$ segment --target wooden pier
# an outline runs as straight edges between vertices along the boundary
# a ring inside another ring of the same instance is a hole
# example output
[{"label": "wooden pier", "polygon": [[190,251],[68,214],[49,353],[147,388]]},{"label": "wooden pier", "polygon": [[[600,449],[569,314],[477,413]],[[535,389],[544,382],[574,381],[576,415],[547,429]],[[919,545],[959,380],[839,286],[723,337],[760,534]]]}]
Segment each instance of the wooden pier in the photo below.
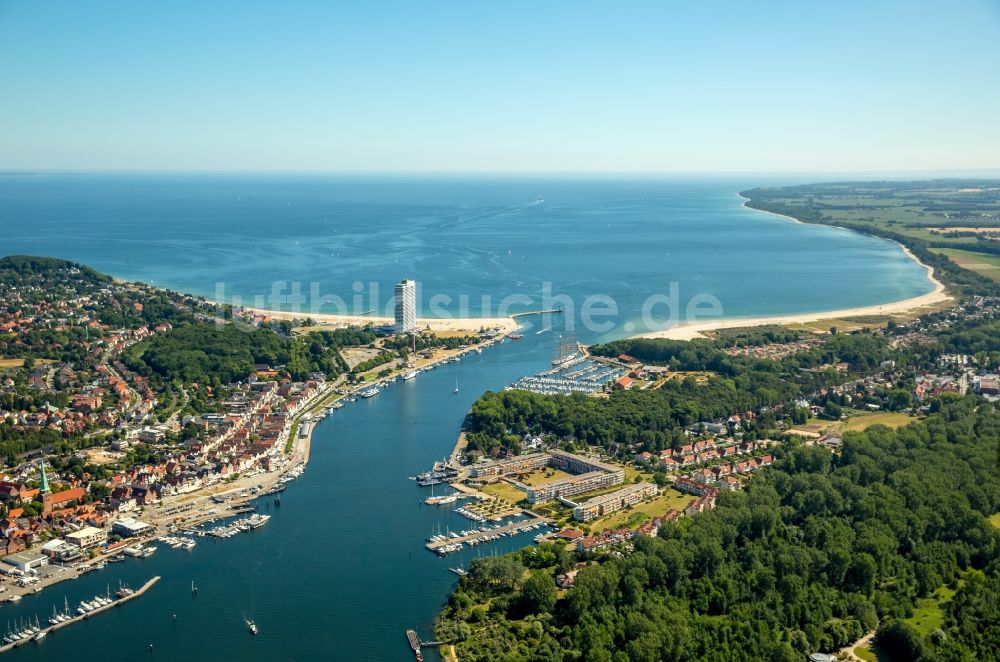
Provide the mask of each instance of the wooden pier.
[{"label": "wooden pier", "polygon": [[[154,576],[141,587],[132,593],[124,597],[114,599],[111,603],[97,608],[85,614],[73,616],[69,620],[40,629],[42,633],[50,634],[55,631],[73,624],[90,618],[100,613],[120,606],[129,601],[142,595],[157,582],[162,578],[159,576]],[[0,654],[7,652],[13,649],[29,643],[35,640],[33,635],[12,643],[0,646]]]},{"label": "wooden pier", "polygon": [[488,529],[484,531],[478,530],[474,533],[467,535],[456,537],[447,537],[439,541],[429,542],[425,545],[427,549],[436,552],[440,548],[449,545],[459,543],[465,544],[471,541],[482,541],[494,536],[508,533],[516,530],[541,524],[548,524],[551,519],[543,517],[535,517],[534,519],[511,522],[499,528]]},{"label": "wooden pier", "polygon": [[560,314],[564,312],[562,308],[556,308],[554,309],[537,310],[514,313],[509,315],[512,319],[516,319],[520,317],[547,314]]}]

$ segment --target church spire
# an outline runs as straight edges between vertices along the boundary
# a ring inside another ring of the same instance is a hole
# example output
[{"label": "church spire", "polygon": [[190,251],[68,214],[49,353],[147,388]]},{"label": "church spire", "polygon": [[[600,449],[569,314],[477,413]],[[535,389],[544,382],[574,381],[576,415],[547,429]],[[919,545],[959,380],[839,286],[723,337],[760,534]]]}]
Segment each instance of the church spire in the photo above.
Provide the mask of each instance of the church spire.
[{"label": "church spire", "polygon": [[43,460],[41,464],[40,494],[46,494],[51,493],[51,489],[48,480],[44,460]]}]

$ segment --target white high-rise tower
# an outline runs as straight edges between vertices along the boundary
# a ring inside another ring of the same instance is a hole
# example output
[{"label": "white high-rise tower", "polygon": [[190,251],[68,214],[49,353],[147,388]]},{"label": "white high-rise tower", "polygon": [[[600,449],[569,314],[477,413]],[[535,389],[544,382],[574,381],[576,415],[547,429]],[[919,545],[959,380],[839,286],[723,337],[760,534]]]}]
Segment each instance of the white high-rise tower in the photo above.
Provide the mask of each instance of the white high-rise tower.
[{"label": "white high-rise tower", "polygon": [[400,333],[408,333],[416,330],[416,283],[408,278],[394,285],[395,318],[395,332]]}]

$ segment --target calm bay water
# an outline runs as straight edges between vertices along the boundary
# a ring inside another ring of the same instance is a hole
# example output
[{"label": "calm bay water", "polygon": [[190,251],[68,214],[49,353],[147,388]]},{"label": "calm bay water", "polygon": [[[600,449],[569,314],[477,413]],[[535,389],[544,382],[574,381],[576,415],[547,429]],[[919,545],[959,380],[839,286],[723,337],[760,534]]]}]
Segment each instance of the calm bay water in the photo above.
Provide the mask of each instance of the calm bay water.
[{"label": "calm bay water", "polygon": [[[451,297],[453,314],[464,294],[470,314],[489,313],[511,293],[525,296],[513,310],[538,308],[546,282],[578,309],[587,295],[606,294],[618,304],[615,328],[598,333],[575,327],[582,340],[623,333],[624,323],[635,320],[646,297],[679,282],[682,304],[698,293],[718,297],[728,317],[830,310],[897,300],[930,291],[924,272],[893,244],[829,228],[801,225],[743,209],[737,190],[775,182],[714,179],[328,177],[311,176],[11,175],[0,177],[0,254],[25,253],[70,258],[123,278],[215,297],[218,283],[248,304],[269,293],[274,281],[317,283],[320,295],[336,295],[351,305],[357,282],[365,296],[355,312],[386,305],[394,281],[407,276],[421,281],[424,304],[435,294]],[[421,504],[428,492],[406,479],[450,452],[465,413],[478,395],[545,367],[568,317],[532,320],[538,329],[558,328],[495,347],[389,388],[375,399],[349,405],[316,427],[309,470],[284,493],[280,509],[265,500],[261,509],[274,515],[267,527],[226,540],[205,539],[189,553],[162,547],[154,558],[117,564],[0,608],[0,625],[37,614],[42,620],[67,597],[72,605],[124,580],[136,587],[157,573],[164,578],[144,597],[8,654],[20,660],[257,659],[409,659],[403,630],[414,626],[426,637],[456,578],[445,569],[488,549],[440,559],[423,549],[423,540],[437,528],[466,529],[470,523],[447,508]],[[502,552],[530,542],[529,534],[491,548]],[[252,613],[262,632],[251,639],[243,622]],[[196,599],[190,595],[191,580],[200,588]],[[367,297],[372,282],[382,295]]]},{"label": "calm bay water", "polygon": [[[191,293],[261,306],[289,308],[290,301],[270,297],[276,283],[299,283],[304,310],[319,306],[314,312],[384,312],[391,303],[391,284],[406,276],[417,279],[424,316],[493,314],[506,298],[512,311],[540,308],[548,291],[577,319],[587,297],[606,294],[618,310],[601,335],[622,335],[628,322],[637,325],[644,301],[678,283],[681,308],[696,294],[718,298],[726,317],[821,311],[896,301],[928,292],[932,288],[923,271],[894,244],[832,228],[799,224],[743,208],[736,191],[770,182],[766,180],[626,177],[532,178],[261,175],[9,175],[0,177],[0,254],[26,253],[74,259],[119,277],[155,283]],[[288,296],[290,284],[276,292]]]},{"label": "calm bay water", "polygon": [[[446,569],[490,551],[503,552],[531,543],[532,533],[440,559],[422,546],[432,532],[472,528],[470,521],[453,512],[454,506],[426,506],[421,500],[431,493],[407,478],[451,451],[465,412],[482,391],[501,388],[520,375],[542,369],[550,358],[551,342],[533,334],[519,342],[508,342],[418,376],[414,381],[394,383],[376,398],[349,404],[319,424],[313,438],[311,459],[305,474],[286,489],[280,507],[263,498],[260,511],[274,515],[265,527],[225,540],[205,538],[190,552],[164,546],[150,559],[132,559],[51,587],[15,606],[0,605],[0,625],[37,614],[42,621],[68,597],[71,606],[125,580],[134,588],[156,574],[164,578],[145,595],[123,606],[57,632],[6,655],[13,660],[144,660],[148,659],[283,660],[333,659],[386,660],[412,659],[403,632],[413,626],[427,639],[431,636],[433,618],[458,578]],[[261,629],[258,637],[250,637],[243,619],[252,616]],[[191,580],[199,587],[197,598],[191,597]],[[452,393],[457,378],[461,393]]]}]

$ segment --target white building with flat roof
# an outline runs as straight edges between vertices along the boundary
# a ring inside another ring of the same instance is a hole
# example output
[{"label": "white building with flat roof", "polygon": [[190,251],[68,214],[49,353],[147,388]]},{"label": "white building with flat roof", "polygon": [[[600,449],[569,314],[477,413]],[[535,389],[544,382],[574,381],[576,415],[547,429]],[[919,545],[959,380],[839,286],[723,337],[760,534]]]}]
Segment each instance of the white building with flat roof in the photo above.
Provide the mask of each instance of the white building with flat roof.
[{"label": "white building with flat roof", "polygon": [[4,557],[3,561],[8,565],[12,566],[23,573],[27,573],[31,570],[45,566],[48,562],[48,557],[42,553],[34,550],[27,550]]},{"label": "white building with flat roof", "polygon": [[102,544],[107,541],[107,530],[89,526],[74,532],[65,535],[64,539],[68,542],[77,546],[81,549],[85,549],[91,547]]},{"label": "white building with flat roof", "polygon": [[41,548],[41,552],[47,556],[52,561],[62,563],[71,561],[81,557],[81,552],[80,548],[67,542],[60,538],[56,538],[45,543]]},{"label": "white building with flat roof", "polygon": [[394,302],[395,306],[394,325],[396,333],[409,333],[415,330],[417,325],[416,314],[416,283],[408,278],[394,285]]},{"label": "white building with flat roof", "polygon": [[132,537],[146,532],[151,529],[151,526],[134,518],[129,517],[120,519],[112,524],[112,532],[125,537]]}]

